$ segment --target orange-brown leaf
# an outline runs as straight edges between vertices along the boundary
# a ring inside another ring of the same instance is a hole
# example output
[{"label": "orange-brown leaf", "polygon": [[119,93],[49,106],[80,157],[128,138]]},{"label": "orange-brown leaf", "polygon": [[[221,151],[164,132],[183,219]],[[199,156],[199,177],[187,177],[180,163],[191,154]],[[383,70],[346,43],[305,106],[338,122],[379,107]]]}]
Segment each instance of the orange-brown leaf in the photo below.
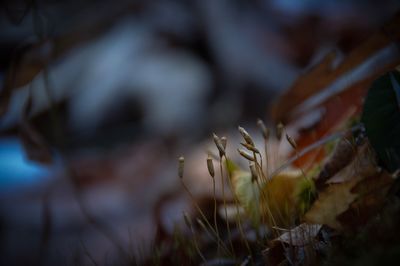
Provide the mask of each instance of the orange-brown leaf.
[{"label": "orange-brown leaf", "polygon": [[[271,110],[272,118],[277,122],[281,121],[285,123],[289,122],[293,110],[307,99],[319,92],[331,84],[340,77],[346,74],[351,70],[360,65],[374,54],[392,42],[400,39],[400,12],[393,17],[393,19],[383,26],[381,30],[377,32],[355,49],[335,68],[331,65],[336,55],[332,53],[329,54],[316,66],[303,76],[299,77],[293,85],[273,106]],[[400,62],[400,57],[393,57],[390,62],[383,63],[374,70],[373,74],[367,77],[362,77],[361,82],[367,80],[371,81],[381,74],[394,67]],[[350,87],[354,84],[350,84]]]}]

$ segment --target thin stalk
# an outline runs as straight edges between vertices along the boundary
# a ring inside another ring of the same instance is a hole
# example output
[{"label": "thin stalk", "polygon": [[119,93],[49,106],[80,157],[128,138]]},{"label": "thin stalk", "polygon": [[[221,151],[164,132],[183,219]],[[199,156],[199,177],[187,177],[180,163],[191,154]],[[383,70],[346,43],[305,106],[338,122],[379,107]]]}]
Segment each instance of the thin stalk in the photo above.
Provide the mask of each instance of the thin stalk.
[{"label": "thin stalk", "polygon": [[[255,153],[253,151],[253,155],[255,159],[255,166],[259,177],[262,177],[263,181],[267,186],[268,179],[267,181],[262,170],[262,168],[258,163],[258,161]],[[259,191],[260,197],[264,196],[264,201],[270,213],[270,214],[272,218],[272,214],[267,205],[268,200],[259,182],[258,177],[256,180]],[[266,216],[262,215],[262,211],[260,207],[261,223],[264,224],[265,224],[265,217]],[[259,228],[257,228],[257,238],[259,238],[259,233],[258,235]],[[261,159],[262,161],[262,158]],[[261,208],[261,205],[260,206]]]},{"label": "thin stalk", "polygon": [[235,254],[232,241],[230,228],[227,211],[226,205],[225,188],[224,181],[224,177],[222,163],[222,156],[220,156],[219,161],[220,170],[221,180],[222,190],[223,202],[225,213],[225,218],[227,230],[228,238],[231,249],[233,254]]},{"label": "thin stalk", "polygon": [[[112,243],[113,243],[123,257],[128,261],[130,260],[130,256],[123,247],[121,239],[116,236],[112,230],[106,223],[102,223],[97,219],[93,216],[85,204],[78,187],[73,183],[73,192],[77,201],[79,209],[87,222],[91,225],[99,232],[104,236]],[[71,180],[75,180],[74,176],[75,174],[71,168],[67,164],[66,172],[71,179]]]},{"label": "thin stalk", "polygon": [[[264,191],[258,179],[256,179],[256,181],[260,194],[261,202],[265,202],[264,203],[267,213],[266,213],[271,219],[272,224],[271,228],[273,229],[273,227],[277,225],[275,218],[272,213],[271,209],[270,208],[270,204],[272,204],[272,202],[268,200],[268,194],[267,196],[268,191]],[[258,172],[262,171],[261,172],[262,177],[263,175],[262,170],[260,164],[259,165],[256,159],[255,161],[255,165]],[[262,213],[261,205],[260,204],[261,216],[261,222],[265,224],[265,217]],[[282,216],[278,208],[276,208],[280,217],[281,219],[282,217]],[[265,180],[265,186],[268,186],[268,180]],[[264,178],[266,178],[265,175]]]},{"label": "thin stalk", "polygon": [[[259,163],[255,153],[253,151],[253,155],[255,159],[255,165],[260,177],[262,178],[264,182],[267,182],[268,181],[267,178],[264,173],[262,169],[262,164]],[[261,154],[260,156],[261,160],[262,160]]]},{"label": "thin stalk", "polygon": [[[220,239],[219,232],[217,221],[217,205],[216,192],[216,188],[215,179],[216,178],[212,177],[213,186],[213,190],[214,206],[214,224],[216,232],[218,239],[219,237]],[[217,255],[219,258],[220,254],[220,243],[221,242],[217,241]]]},{"label": "thin stalk", "polygon": [[202,211],[200,207],[195,200],[194,196],[193,195],[181,178],[181,183],[185,190],[188,194],[193,204],[198,211],[202,218],[206,223],[209,228],[214,236],[219,243],[221,243],[221,246],[228,254],[233,256],[233,255],[226,246],[225,244],[212,226]]},{"label": "thin stalk", "polygon": [[207,265],[207,261],[202,253],[200,249],[196,238],[196,234],[194,230],[192,225],[190,225],[190,229],[193,236],[193,240],[196,251],[203,261],[205,265],[206,263]]},{"label": "thin stalk", "polygon": [[264,147],[265,157],[266,165],[266,169],[265,173],[268,180],[269,174],[269,167],[268,150],[267,141],[265,138],[264,143]]},{"label": "thin stalk", "polygon": [[80,240],[81,245],[85,254],[89,259],[94,266],[98,266],[98,264],[94,259],[90,252],[88,250],[86,246],[83,242],[84,241]]},{"label": "thin stalk", "polygon": [[[256,183],[259,191],[259,195],[261,200],[262,203],[263,201],[267,212],[266,215],[269,215],[267,216],[271,217],[272,224],[271,228],[273,228],[273,226],[277,225],[274,217],[269,206],[268,199],[267,195],[266,194],[262,188],[258,179],[256,179]],[[260,209],[261,222],[265,224],[266,224],[265,217],[262,212],[263,211],[261,203],[259,207]],[[257,239],[260,243],[259,228],[257,228],[257,234],[256,232]]]},{"label": "thin stalk", "polygon": [[[245,245],[248,250],[249,254],[252,255],[252,252],[250,246],[244,233],[239,210],[239,201],[235,193],[234,192],[233,185],[229,176],[228,177],[228,184],[234,198],[234,202],[236,210],[237,215],[237,219],[236,222],[239,229],[239,232],[243,241]],[[226,156],[225,155],[225,159],[228,160]],[[253,258],[251,255],[252,261],[253,259]]]}]

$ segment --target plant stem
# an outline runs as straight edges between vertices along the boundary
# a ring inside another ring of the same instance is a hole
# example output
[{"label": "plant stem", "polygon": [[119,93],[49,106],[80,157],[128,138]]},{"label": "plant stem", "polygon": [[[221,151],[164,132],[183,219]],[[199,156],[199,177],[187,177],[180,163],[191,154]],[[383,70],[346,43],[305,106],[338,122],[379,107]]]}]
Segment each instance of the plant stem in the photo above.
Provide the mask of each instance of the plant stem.
[{"label": "plant stem", "polygon": [[202,218],[205,222],[209,228],[212,233],[211,235],[215,235],[214,236],[219,243],[221,243],[221,246],[228,254],[233,256],[233,255],[226,246],[225,244],[212,226],[202,211],[200,207],[195,200],[194,196],[193,195],[181,178],[181,183],[185,190],[188,194],[193,204],[198,211]]},{"label": "plant stem", "polygon": [[207,261],[202,253],[200,249],[197,241],[195,232],[193,228],[194,227],[190,225],[190,229],[193,236],[193,240],[195,248],[198,254],[201,258],[203,260],[204,264],[207,264]]},{"label": "plant stem", "polygon": [[[228,184],[232,193],[235,202],[234,203],[236,208],[237,218],[236,222],[239,229],[240,234],[243,242],[248,250],[249,254],[252,255],[252,252],[250,246],[244,233],[242,225],[241,220],[239,209],[239,201],[235,193],[234,192],[233,185],[230,177],[228,173]],[[226,156],[225,155],[225,159],[228,160]],[[251,257],[252,259],[252,256]]]},{"label": "plant stem", "polygon": [[224,207],[226,224],[228,237],[229,243],[233,254],[235,254],[232,241],[230,227],[227,213],[226,202],[225,192],[225,188],[224,183],[225,185],[224,178],[222,163],[222,156],[220,156],[219,161],[220,170],[221,180],[222,189],[223,203]]},{"label": "plant stem", "polygon": [[[219,231],[217,221],[217,207],[216,190],[215,179],[216,178],[212,177],[213,184],[213,188],[214,206],[214,224],[216,232],[218,238],[220,238],[219,233]],[[220,243],[221,242],[217,241],[217,255],[219,258],[220,254]]]}]

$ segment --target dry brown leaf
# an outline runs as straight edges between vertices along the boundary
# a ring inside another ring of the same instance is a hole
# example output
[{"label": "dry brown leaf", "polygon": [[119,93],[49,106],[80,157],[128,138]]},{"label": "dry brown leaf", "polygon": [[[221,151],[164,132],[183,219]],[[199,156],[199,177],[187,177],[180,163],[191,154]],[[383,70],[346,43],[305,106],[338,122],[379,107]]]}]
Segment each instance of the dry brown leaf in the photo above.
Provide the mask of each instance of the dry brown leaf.
[{"label": "dry brown leaf", "polygon": [[325,163],[317,178],[316,183],[316,187],[319,188],[323,187],[326,181],[346,166],[351,162],[355,154],[356,148],[353,143],[352,137],[350,133],[349,133],[341,139],[337,143],[334,150]]},{"label": "dry brown leaf", "polygon": [[[349,119],[359,114],[362,109],[363,97],[367,90],[367,86],[361,84],[356,84],[349,89],[344,91],[335,97],[327,100],[321,107],[322,107],[324,111],[323,115],[318,122],[308,129],[300,130],[298,139],[296,140],[299,150],[300,150],[344,127]],[[311,164],[318,162],[325,158],[326,154],[324,149],[320,148],[309,152],[304,155],[295,162],[296,167],[306,167]]]},{"label": "dry brown leaf", "polygon": [[352,181],[331,185],[322,192],[319,197],[314,203],[309,211],[305,214],[304,219],[307,223],[316,224],[322,224],[327,225],[335,229],[342,229],[341,224],[337,221],[336,217],[347,210],[352,202],[357,198],[357,194],[352,193],[351,190],[357,182],[356,180],[352,180]]},{"label": "dry brown leaf", "polygon": [[[378,51],[394,41],[400,39],[400,13],[397,13],[392,20],[383,26],[381,30],[377,32],[349,54],[337,67],[333,67],[332,63],[335,58],[335,53],[328,54],[318,65],[313,68],[306,74],[298,78],[294,84],[274,105],[271,111],[272,117],[276,122],[280,122],[288,123],[290,119],[291,113],[294,109],[307,99],[333,83],[338,77],[342,76],[362,63]],[[399,64],[400,58],[392,58],[391,62],[382,63],[379,68],[375,69],[373,74],[362,79],[359,83],[363,83],[368,80],[367,86],[378,76]],[[350,88],[355,84],[350,84]]]},{"label": "dry brown leaf", "polygon": [[[321,181],[318,188],[322,191],[319,196],[310,209],[304,216],[305,221],[311,223],[324,224],[336,229],[343,229],[343,225],[337,219],[338,216],[347,211],[355,200],[361,199],[366,194],[364,190],[369,189],[368,193],[378,193],[379,189],[378,184],[382,181],[377,178],[369,179],[372,177],[376,177],[379,171],[376,162],[375,155],[372,150],[371,151],[368,141],[361,146],[357,148],[357,152],[352,161],[327,181],[331,185],[323,186]],[[316,183],[318,184],[318,179]]]},{"label": "dry brown leaf", "polygon": [[309,224],[303,223],[298,226],[284,233],[274,240],[272,241],[274,242],[278,241],[294,246],[303,246],[307,245],[313,241],[318,234],[323,225],[318,224]]},{"label": "dry brown leaf", "polygon": [[343,227],[350,229],[355,229],[360,226],[364,225],[368,222],[369,218],[376,214],[380,210],[384,203],[386,196],[391,184],[393,183],[393,179],[385,170],[381,173],[367,178],[358,183],[352,190],[353,193],[357,193],[359,195],[357,199],[352,203],[346,211],[337,216],[337,220],[341,223]]},{"label": "dry brown leaf", "polygon": [[262,251],[262,253],[266,260],[268,265],[286,265],[293,261],[300,265],[316,265],[315,257],[318,250],[322,250],[325,244],[319,240],[319,234],[322,228],[322,225],[314,224],[307,224],[303,223],[296,227],[282,234],[282,235],[270,242],[271,245],[266,249]]},{"label": "dry brown leaf", "polygon": [[[378,172],[378,168],[377,163],[375,158],[375,154],[371,148],[368,142],[365,142],[362,146],[358,147],[352,147],[356,150],[356,154],[353,158],[353,160],[349,161],[348,164],[339,171],[331,178],[326,183],[340,183],[349,181],[354,180],[359,180],[367,178],[371,176],[375,176]],[[339,159],[337,158],[331,158],[334,159]]]}]

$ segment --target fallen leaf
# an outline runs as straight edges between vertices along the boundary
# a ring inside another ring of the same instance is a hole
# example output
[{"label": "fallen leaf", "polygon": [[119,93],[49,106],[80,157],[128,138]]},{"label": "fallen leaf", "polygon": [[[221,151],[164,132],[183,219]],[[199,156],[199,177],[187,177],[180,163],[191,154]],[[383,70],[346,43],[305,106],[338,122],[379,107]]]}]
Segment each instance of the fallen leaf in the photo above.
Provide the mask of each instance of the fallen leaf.
[{"label": "fallen leaf", "polygon": [[337,216],[337,220],[347,229],[351,229],[355,230],[360,226],[365,225],[369,220],[369,218],[376,214],[381,208],[386,200],[386,196],[390,187],[393,183],[393,179],[386,171],[382,171],[382,173],[369,177],[363,180],[356,185],[352,188],[352,192],[357,194],[358,198],[352,203],[346,211]]},{"label": "fallen leaf", "polygon": [[325,184],[325,182],[346,166],[351,162],[355,154],[356,149],[353,142],[352,136],[349,133],[348,135],[340,139],[336,145],[334,150],[325,163],[317,178],[316,183],[316,188],[322,188]]},{"label": "fallen leaf", "polygon": [[324,239],[321,242],[320,235],[322,239],[324,234],[322,230],[322,225],[314,224],[307,224],[303,223],[289,230],[270,242],[270,246],[261,252],[267,261],[267,265],[285,265],[289,264],[302,265],[315,265],[317,253],[323,252],[327,245]]},{"label": "fallen leaf", "polygon": [[341,229],[342,227],[340,223],[336,219],[337,216],[347,210],[352,202],[357,198],[357,194],[353,194],[351,190],[357,182],[357,180],[350,181],[331,185],[321,192],[318,199],[314,203],[309,211],[305,214],[304,219],[305,222],[313,224],[322,224],[327,225],[335,229]]},{"label": "fallen leaf", "polygon": [[376,162],[374,150],[373,152],[368,142],[359,147],[353,146],[353,148],[355,151],[355,155],[352,160],[349,160],[348,164],[337,172],[337,173],[328,180],[327,183],[339,183],[354,180],[360,180],[377,174],[378,170],[377,162]]},{"label": "fallen leaf", "polygon": [[322,182],[315,181],[320,186],[316,187],[321,191],[318,198],[314,203],[309,211],[304,215],[304,220],[309,223],[324,224],[336,229],[342,229],[342,226],[336,218],[347,210],[353,202],[361,196],[361,191],[354,189],[357,185],[372,176],[376,176],[379,170],[376,164],[375,153],[371,150],[368,142],[365,142],[362,146],[357,147],[356,154],[351,162],[350,162],[327,181],[328,185],[326,185]]},{"label": "fallen leaf", "polygon": [[322,225],[318,224],[309,224],[303,223],[298,226],[294,228],[289,230],[281,235],[277,238],[273,240],[273,242],[278,241],[294,246],[304,246],[309,244],[313,241],[314,241],[319,232],[322,227]]},{"label": "fallen leaf", "polygon": [[[301,76],[297,80],[276,102],[271,110],[271,116],[276,123],[281,122],[288,123],[294,121],[300,121],[312,113],[320,112],[320,117],[306,128],[300,128],[299,136],[296,140],[299,150],[304,148],[339,129],[344,127],[349,118],[355,117],[361,113],[364,99],[369,87],[375,79],[387,71],[391,70],[400,63],[400,58],[397,52],[370,69],[368,73],[353,77],[349,80],[352,70],[360,68],[371,58],[400,38],[400,13],[396,13],[392,20],[385,24],[382,28],[350,53],[341,63],[334,67],[333,62],[335,58],[335,52],[330,53],[317,65]],[[294,162],[295,166],[306,169],[315,162],[319,162],[327,156],[323,147],[307,152]],[[340,80],[346,82],[337,82]]]},{"label": "fallen leaf", "polygon": [[[364,96],[367,91],[367,86],[364,84],[358,84],[347,90],[342,92],[335,97],[329,99],[319,107],[323,109],[322,115],[316,123],[309,128],[305,129],[300,129],[298,138],[296,140],[299,150],[300,150],[339,130],[345,129],[348,125],[348,121],[361,113],[363,100]],[[294,164],[298,167],[306,167],[322,160],[328,155],[322,147],[320,149],[316,149],[309,152],[300,157]],[[339,112],[336,110],[342,110]]]},{"label": "fallen leaf", "polygon": [[[360,65],[367,59],[392,42],[400,39],[400,13],[397,13],[392,20],[387,23],[377,32],[370,37],[363,43],[355,49],[336,67],[333,66],[333,61],[335,58],[335,53],[331,52],[317,65],[304,75],[298,78],[294,84],[274,105],[271,110],[272,117],[277,122],[281,121],[285,123],[289,122],[292,111],[307,99],[320,91],[351,70]],[[364,77],[361,83],[365,80],[373,81],[378,76],[390,69],[394,67],[400,62],[400,58],[391,58],[392,61],[383,63],[375,69],[373,73],[367,77]],[[354,84],[350,84],[349,89]],[[344,88],[341,91],[348,89]]]}]

